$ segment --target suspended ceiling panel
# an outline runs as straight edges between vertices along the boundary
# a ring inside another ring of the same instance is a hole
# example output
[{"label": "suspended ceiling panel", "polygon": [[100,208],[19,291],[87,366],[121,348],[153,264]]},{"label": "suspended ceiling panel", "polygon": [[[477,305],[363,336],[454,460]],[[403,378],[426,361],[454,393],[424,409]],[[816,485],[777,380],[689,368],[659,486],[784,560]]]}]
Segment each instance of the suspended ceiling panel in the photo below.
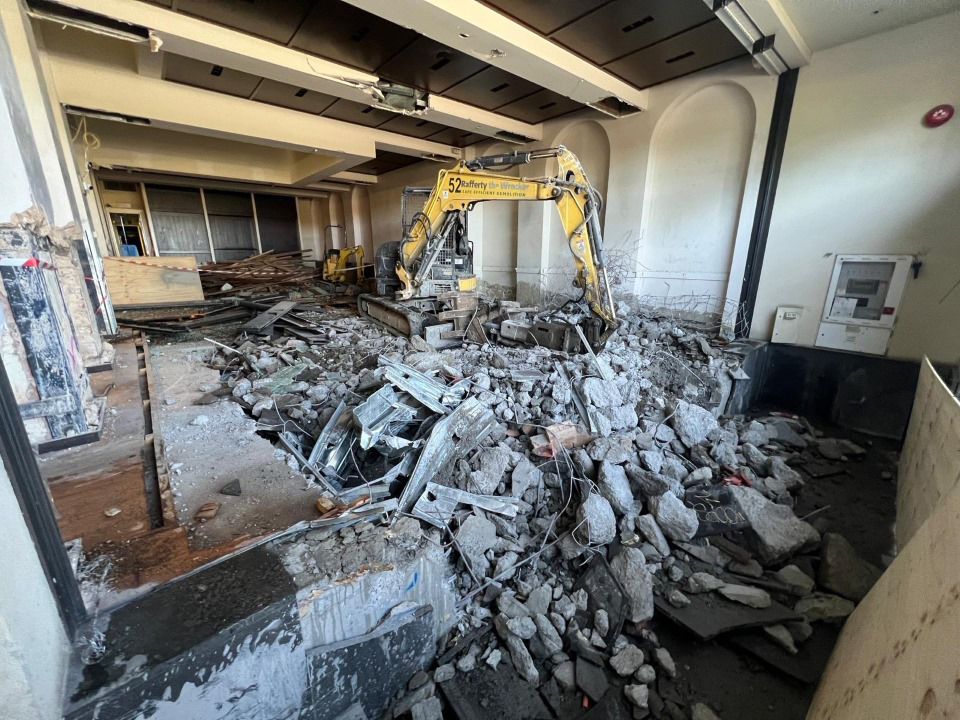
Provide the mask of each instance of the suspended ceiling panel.
[{"label": "suspended ceiling panel", "polygon": [[489,110],[494,110],[531,94],[541,89],[537,85],[495,67],[489,66],[484,70],[456,85],[443,94],[447,97]]},{"label": "suspended ceiling panel", "polygon": [[442,93],[449,88],[486,68],[487,64],[462,52],[457,51],[426,37],[421,36],[377,69],[378,74],[391,80],[437,93]]},{"label": "suspended ceiling panel", "polygon": [[314,91],[310,91],[280,82],[268,79],[263,79],[258,86],[251,99],[296,110],[313,114],[319,114],[331,106],[338,98]]},{"label": "suspended ceiling panel", "polygon": [[627,81],[640,87],[646,87],[739,57],[745,54],[744,48],[718,19],[708,23],[609,64],[606,68]]},{"label": "suspended ceiling panel", "polygon": [[488,0],[487,4],[491,5],[543,35],[548,35],[604,4],[609,0]]},{"label": "suspended ceiling panel", "polygon": [[291,42],[290,46],[369,72],[373,72],[418,37],[416,33],[342,2],[323,0],[317,3]]},{"label": "suspended ceiling panel", "polygon": [[219,2],[208,0],[177,0],[176,6],[178,11],[284,44],[290,41],[314,4],[314,0],[234,0],[226,2]]},{"label": "suspended ceiling panel", "polygon": [[445,126],[427,120],[420,116],[410,115],[395,115],[390,119],[378,126],[378,129],[397,133],[413,137],[424,139],[445,129]]},{"label": "suspended ceiling panel", "polygon": [[164,75],[167,80],[241,97],[249,98],[261,80],[257,76],[211,64],[191,58],[167,53],[164,59]]},{"label": "suspended ceiling panel", "polygon": [[553,91],[542,89],[532,94],[499,108],[498,112],[518,120],[533,124],[539,123],[582,108],[580,104]]},{"label": "suspended ceiling panel", "polygon": [[579,54],[597,65],[604,65],[616,59],[652,45],[700,24],[714,19],[714,15],[702,0],[614,0],[565,27],[551,36],[553,40]]},{"label": "suspended ceiling panel", "polygon": [[465,147],[485,139],[485,136],[470,132],[454,128],[446,128],[441,131],[426,138],[431,141],[455,147]]},{"label": "suspended ceiling panel", "polygon": [[376,127],[395,117],[395,113],[342,99],[339,99],[322,114],[327,117],[360,125],[368,127]]}]

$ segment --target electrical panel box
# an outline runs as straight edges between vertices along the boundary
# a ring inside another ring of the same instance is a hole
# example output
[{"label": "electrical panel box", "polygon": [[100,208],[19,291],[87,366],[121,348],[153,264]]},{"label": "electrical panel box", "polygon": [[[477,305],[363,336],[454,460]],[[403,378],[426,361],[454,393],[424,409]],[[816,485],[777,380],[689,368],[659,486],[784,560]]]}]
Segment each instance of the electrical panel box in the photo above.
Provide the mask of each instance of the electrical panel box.
[{"label": "electrical panel box", "polygon": [[875,354],[885,355],[914,256],[837,255],[816,341],[817,346]]},{"label": "electrical panel box", "polygon": [[795,306],[778,306],[776,314],[771,342],[775,343],[790,344],[794,344],[798,342],[799,337],[800,321],[803,315],[803,308]]}]

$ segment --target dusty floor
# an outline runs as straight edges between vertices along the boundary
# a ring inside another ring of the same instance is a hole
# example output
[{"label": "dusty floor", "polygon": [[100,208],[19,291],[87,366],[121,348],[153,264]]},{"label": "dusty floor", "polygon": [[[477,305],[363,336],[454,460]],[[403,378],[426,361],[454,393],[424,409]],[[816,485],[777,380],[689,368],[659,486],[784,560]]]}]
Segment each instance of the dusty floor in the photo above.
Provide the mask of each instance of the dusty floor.
[{"label": "dusty floor", "polygon": [[[709,704],[725,720],[804,720],[817,684],[805,685],[780,673],[754,657],[732,647],[722,639],[706,643],[697,641],[657,615],[653,627],[673,656],[692,697]],[[824,463],[842,469],[841,474],[818,478],[806,478],[806,486],[798,493],[796,513],[800,517],[825,507],[810,519],[819,529],[843,534],[864,558],[884,568],[893,544],[893,527],[896,485],[895,477],[883,477],[895,470],[898,453],[898,443],[846,431],[840,428],[818,425],[828,436],[849,438],[868,450],[862,459]],[[817,625],[827,633],[824,642],[834,641],[839,628],[829,629],[822,623]]]},{"label": "dusty floor", "polygon": [[[285,528],[302,520],[316,518],[315,500],[321,495],[317,486],[310,487],[301,475],[276,458],[273,444],[256,434],[254,420],[237,404],[228,400],[202,406],[192,404],[204,393],[218,386],[219,372],[205,366],[203,360],[209,353],[210,343],[200,342],[151,346],[151,358],[161,426],[158,430],[171,471],[171,481],[179,524],[191,528],[191,547],[208,547],[246,535],[254,535]],[[197,512],[205,503],[220,503],[220,509],[215,517],[203,523],[193,522]],[[240,496],[223,495],[219,490],[234,480],[240,480]]]}]

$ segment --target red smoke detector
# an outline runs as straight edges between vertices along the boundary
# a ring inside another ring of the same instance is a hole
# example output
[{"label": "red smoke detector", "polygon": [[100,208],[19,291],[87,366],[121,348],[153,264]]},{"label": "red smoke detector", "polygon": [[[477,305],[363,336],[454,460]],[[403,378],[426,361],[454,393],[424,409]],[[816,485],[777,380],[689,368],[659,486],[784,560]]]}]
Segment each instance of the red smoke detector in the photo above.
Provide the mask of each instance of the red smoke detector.
[{"label": "red smoke detector", "polygon": [[954,107],[949,104],[941,104],[933,108],[926,113],[924,117],[924,124],[929,127],[934,128],[939,127],[949,121],[954,116]]}]

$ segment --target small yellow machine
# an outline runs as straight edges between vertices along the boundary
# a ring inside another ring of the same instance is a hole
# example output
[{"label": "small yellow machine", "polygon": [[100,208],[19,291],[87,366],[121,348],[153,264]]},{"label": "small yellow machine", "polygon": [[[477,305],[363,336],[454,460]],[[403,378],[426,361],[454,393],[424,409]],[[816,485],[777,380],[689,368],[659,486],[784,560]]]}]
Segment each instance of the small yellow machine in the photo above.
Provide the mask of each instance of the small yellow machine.
[{"label": "small yellow machine", "polygon": [[325,249],[322,270],[322,279],[327,282],[334,283],[362,285],[364,275],[364,252],[361,246],[356,246],[338,249],[329,247],[327,232],[332,236],[334,230],[338,229],[343,231],[345,238],[346,232],[345,227],[338,225],[327,225],[324,230],[324,243]]},{"label": "small yellow machine", "polygon": [[[603,248],[598,215],[602,200],[588,180],[579,160],[563,146],[535,151],[486,156],[459,163],[451,170],[442,170],[422,210],[415,215],[402,240],[385,249],[396,253],[395,273],[400,285],[394,299],[366,294],[358,298],[360,312],[395,332],[405,335],[423,335],[425,327],[435,320],[453,317],[471,305],[464,302],[464,295],[476,294],[477,280],[472,267],[472,247],[465,237],[465,215],[479,202],[497,200],[520,201],[551,201],[556,205],[577,270],[573,283],[580,290],[594,317],[584,322],[582,330],[590,346],[599,350],[619,325],[603,261]],[[514,178],[489,170],[524,164],[542,158],[556,158],[557,176],[541,178]],[[378,274],[383,264],[378,256]]]}]

